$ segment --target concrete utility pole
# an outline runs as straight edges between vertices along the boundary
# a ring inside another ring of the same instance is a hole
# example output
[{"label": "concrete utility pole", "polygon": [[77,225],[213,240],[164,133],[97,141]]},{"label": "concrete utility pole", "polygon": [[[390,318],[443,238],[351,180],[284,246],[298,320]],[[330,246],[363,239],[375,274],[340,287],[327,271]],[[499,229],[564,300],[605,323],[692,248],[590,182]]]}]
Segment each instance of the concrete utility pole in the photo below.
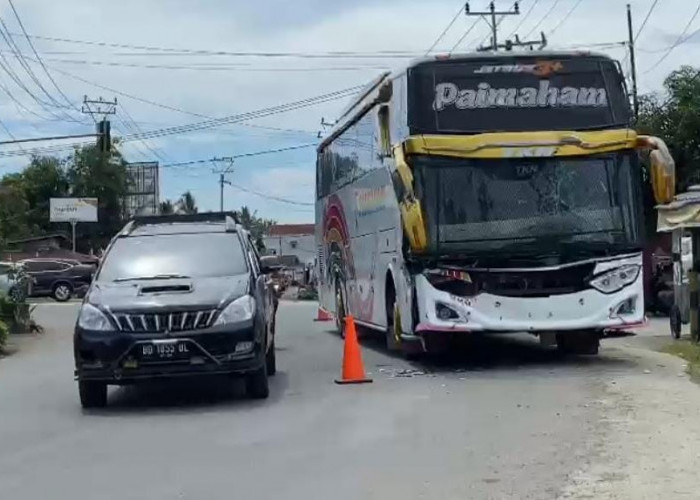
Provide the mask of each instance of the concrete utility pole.
[{"label": "concrete utility pole", "polygon": [[[110,122],[107,118],[108,115],[116,114],[117,100],[115,97],[113,101],[106,101],[100,96],[97,100],[89,99],[88,96],[84,96],[83,104],[81,110],[82,114],[87,114],[91,116],[95,122],[97,130],[97,144],[99,152],[108,153],[111,149],[111,126]],[[101,121],[97,122],[96,115],[102,117]]]},{"label": "concrete utility pole", "polygon": [[636,63],[634,41],[632,21],[631,8],[630,4],[627,4],[628,43],[631,68],[632,92],[633,104],[633,108],[635,119],[638,115],[638,97],[637,82]]},{"label": "concrete utility pole", "polygon": [[233,171],[233,167],[234,159],[231,157],[216,157],[211,159],[211,162],[215,164],[218,163],[225,163],[228,165],[222,169],[214,169],[213,173],[219,174],[220,196],[220,212],[224,211],[224,184],[232,185],[226,178],[226,175]]},{"label": "concrete utility pole", "polygon": [[[519,7],[519,3],[517,0],[514,4],[513,10],[503,11],[496,11],[494,1],[491,1],[489,5],[489,11],[480,11],[474,12],[470,10],[469,1],[465,5],[465,12],[467,16],[480,16],[490,25],[492,32],[492,42],[491,46],[494,51],[497,51],[499,46],[498,44],[497,35],[498,24],[496,20],[496,16],[516,15],[520,15]],[[488,15],[490,18],[490,22],[487,18]]]}]

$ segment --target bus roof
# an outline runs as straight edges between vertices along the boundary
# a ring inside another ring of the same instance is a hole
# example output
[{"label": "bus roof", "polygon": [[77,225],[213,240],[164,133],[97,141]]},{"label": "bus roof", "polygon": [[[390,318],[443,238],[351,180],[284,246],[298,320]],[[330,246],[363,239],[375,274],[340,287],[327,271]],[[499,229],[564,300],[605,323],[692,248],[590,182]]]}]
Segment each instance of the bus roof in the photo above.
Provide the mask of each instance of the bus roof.
[{"label": "bus roof", "polygon": [[468,61],[492,61],[496,59],[531,58],[535,57],[544,59],[553,58],[594,58],[612,61],[611,57],[603,53],[579,50],[557,51],[524,51],[520,52],[506,51],[492,51],[452,54],[439,54],[414,59],[400,69],[393,72],[384,72],[376,77],[363,88],[361,92],[343,109],[334,126],[327,136],[323,138],[317,149],[319,152],[329,144],[353,122],[366,111],[365,107],[376,98],[383,83],[389,80],[394,80],[413,68],[428,64]]}]

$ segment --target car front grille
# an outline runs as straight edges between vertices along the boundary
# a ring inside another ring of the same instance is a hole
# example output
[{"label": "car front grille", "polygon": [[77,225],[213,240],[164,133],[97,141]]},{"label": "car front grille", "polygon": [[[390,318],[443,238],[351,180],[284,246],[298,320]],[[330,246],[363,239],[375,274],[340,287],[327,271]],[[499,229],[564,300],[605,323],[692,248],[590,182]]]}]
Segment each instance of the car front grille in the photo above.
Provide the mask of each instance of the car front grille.
[{"label": "car front grille", "polygon": [[207,328],[212,325],[216,310],[210,309],[205,310],[183,311],[160,313],[132,313],[116,312],[111,314],[120,331],[128,332],[145,333],[180,332]]}]

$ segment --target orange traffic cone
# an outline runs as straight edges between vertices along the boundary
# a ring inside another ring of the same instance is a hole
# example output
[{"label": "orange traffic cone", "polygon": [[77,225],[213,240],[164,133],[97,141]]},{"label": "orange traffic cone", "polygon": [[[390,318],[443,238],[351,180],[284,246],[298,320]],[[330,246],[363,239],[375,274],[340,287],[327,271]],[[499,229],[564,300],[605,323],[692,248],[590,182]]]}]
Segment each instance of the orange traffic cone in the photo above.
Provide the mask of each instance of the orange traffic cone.
[{"label": "orange traffic cone", "polygon": [[320,306],[318,307],[317,318],[313,320],[316,321],[331,321],[334,319],[332,315],[327,311]]},{"label": "orange traffic cone", "polygon": [[363,365],[354,319],[352,315],[348,315],[345,319],[345,334],[344,351],[342,371],[342,378],[334,381],[339,384],[347,384],[368,383],[373,381],[366,377]]}]

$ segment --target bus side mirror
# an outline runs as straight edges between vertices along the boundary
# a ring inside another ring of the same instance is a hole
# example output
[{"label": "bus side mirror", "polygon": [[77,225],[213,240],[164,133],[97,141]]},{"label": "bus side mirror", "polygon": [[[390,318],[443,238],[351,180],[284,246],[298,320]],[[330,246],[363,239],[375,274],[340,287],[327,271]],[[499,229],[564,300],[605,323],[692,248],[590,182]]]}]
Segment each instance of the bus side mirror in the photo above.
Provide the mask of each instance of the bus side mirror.
[{"label": "bus side mirror", "polygon": [[655,201],[658,204],[665,204],[672,201],[676,193],[675,186],[675,163],[664,141],[657,137],[645,136],[640,136],[637,141],[638,147],[650,150],[650,175]]}]

